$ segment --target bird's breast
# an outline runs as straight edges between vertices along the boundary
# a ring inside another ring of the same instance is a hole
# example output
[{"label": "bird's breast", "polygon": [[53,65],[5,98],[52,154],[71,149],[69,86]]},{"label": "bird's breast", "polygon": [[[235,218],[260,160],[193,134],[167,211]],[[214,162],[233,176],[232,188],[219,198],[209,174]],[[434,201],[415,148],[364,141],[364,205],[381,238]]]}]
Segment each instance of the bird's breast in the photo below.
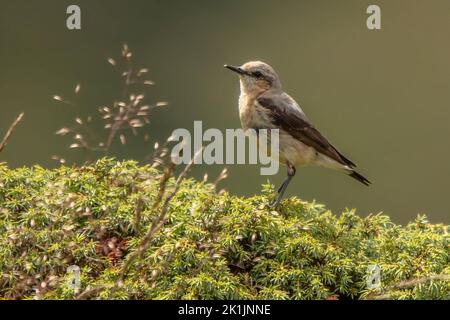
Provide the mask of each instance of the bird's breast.
[{"label": "bird's breast", "polygon": [[245,130],[253,128],[254,129],[269,128],[272,126],[269,120],[268,120],[261,107],[258,107],[258,103],[256,99],[247,95],[241,94],[239,101],[239,115],[242,128]]}]

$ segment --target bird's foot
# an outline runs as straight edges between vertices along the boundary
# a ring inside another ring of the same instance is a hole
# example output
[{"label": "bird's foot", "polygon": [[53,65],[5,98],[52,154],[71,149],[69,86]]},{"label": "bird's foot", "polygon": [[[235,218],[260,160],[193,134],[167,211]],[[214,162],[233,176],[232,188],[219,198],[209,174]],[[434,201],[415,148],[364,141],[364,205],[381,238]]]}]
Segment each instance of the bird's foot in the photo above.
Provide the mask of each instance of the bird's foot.
[{"label": "bird's foot", "polygon": [[272,210],[276,210],[278,207],[281,201],[280,197],[276,197],[278,198],[276,199],[270,203],[269,204],[269,208],[274,209]]}]

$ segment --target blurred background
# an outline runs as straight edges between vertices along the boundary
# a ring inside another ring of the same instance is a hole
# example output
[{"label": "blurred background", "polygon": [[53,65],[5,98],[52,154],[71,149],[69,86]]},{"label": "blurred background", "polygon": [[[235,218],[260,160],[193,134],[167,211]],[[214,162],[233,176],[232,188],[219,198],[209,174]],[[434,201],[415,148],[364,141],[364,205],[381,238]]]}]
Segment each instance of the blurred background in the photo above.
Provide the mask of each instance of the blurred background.
[{"label": "blurred background", "polygon": [[[135,65],[149,67],[148,78],[157,83],[145,90],[148,102],[168,101],[170,106],[151,112],[151,125],[145,130],[152,141],[143,148],[142,135],[137,138],[127,135],[128,143],[124,146],[116,139],[111,154],[124,159],[142,160],[152,151],[153,142],[166,139],[176,127],[192,130],[194,120],[203,120],[203,128],[236,128],[240,126],[237,105],[239,86],[237,77],[223,68],[223,64],[238,64],[257,59],[270,63],[279,72],[285,90],[297,100],[316,127],[350,158],[373,183],[369,189],[342,174],[319,168],[300,168],[287,194],[323,203],[336,212],[353,207],[362,215],[384,211],[397,223],[405,223],[420,213],[426,213],[432,222],[450,222],[447,200],[450,190],[450,41],[450,2],[446,0],[418,1],[407,0],[385,1],[297,1],[238,0],[221,1],[195,0],[72,1],[58,0],[32,1],[19,0],[0,2],[0,137],[22,110],[26,115],[0,156],[0,160],[14,167],[37,164],[52,168],[60,165],[50,157],[58,153],[69,163],[81,163],[98,155],[68,148],[72,138],[54,135],[59,128],[72,123],[75,116],[95,115],[98,107],[121,97],[121,76],[105,61],[109,57],[118,58],[123,42],[129,44]],[[284,167],[276,177],[260,176],[258,165],[229,165],[229,178],[221,184],[233,194],[250,195],[261,192],[261,185],[269,179],[278,186],[285,177]],[[81,7],[82,30],[69,32],[66,27],[66,7],[74,3]],[[366,9],[371,3],[381,6],[382,30],[368,31]],[[82,85],[76,105],[67,105],[51,99],[53,95],[71,96],[77,82]],[[223,166],[197,166],[192,174],[200,179],[206,171],[214,178]],[[95,129],[101,134],[104,130],[100,122]]]}]

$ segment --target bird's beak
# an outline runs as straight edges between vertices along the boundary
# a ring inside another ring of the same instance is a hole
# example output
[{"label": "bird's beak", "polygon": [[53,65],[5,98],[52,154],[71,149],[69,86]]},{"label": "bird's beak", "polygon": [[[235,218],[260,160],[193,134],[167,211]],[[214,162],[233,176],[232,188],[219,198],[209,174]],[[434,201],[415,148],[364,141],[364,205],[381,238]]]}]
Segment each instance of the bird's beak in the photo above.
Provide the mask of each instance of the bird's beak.
[{"label": "bird's beak", "polygon": [[241,75],[243,75],[247,73],[241,68],[236,66],[228,65],[224,65],[224,67]]}]

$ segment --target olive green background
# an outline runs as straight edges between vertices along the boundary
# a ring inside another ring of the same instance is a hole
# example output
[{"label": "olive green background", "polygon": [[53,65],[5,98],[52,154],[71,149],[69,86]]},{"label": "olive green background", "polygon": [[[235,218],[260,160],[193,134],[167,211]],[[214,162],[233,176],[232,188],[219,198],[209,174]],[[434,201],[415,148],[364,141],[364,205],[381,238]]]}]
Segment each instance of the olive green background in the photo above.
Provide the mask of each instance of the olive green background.
[{"label": "olive green background", "polygon": [[[0,155],[0,159],[13,167],[37,164],[48,167],[58,166],[50,155],[59,154],[72,163],[99,156],[67,149],[70,139],[53,135],[56,130],[72,121],[75,115],[95,114],[97,108],[121,96],[120,78],[106,61],[106,57],[118,57],[122,43],[127,42],[134,54],[135,63],[150,68],[149,78],[157,85],[148,89],[148,101],[168,101],[170,106],[152,113],[152,123],[148,130],[153,141],[166,139],[175,128],[193,128],[193,120],[203,120],[204,128],[239,128],[237,104],[239,89],[237,77],[222,67],[224,63],[237,64],[257,59],[268,62],[278,71],[286,91],[297,100],[313,122],[342,152],[359,165],[360,171],[374,183],[368,188],[339,173],[319,168],[301,168],[287,193],[309,200],[315,199],[333,209],[356,208],[361,215],[385,211],[397,222],[404,223],[421,213],[427,213],[432,222],[450,222],[448,201],[450,188],[450,62],[450,1],[395,0],[391,1],[199,1],[60,1],[1,1],[0,5],[0,136],[21,110],[26,112],[24,120],[14,133],[7,147]],[[284,170],[274,177],[259,176],[259,166],[229,165],[230,177],[221,185],[233,193],[248,195],[260,192],[260,184],[269,179],[278,186],[284,177]],[[129,137],[127,146],[115,144],[112,154],[122,158],[142,160],[151,150],[150,145],[144,148],[141,139]],[[378,4],[382,11],[382,30],[372,32],[366,28],[366,9],[369,4]],[[82,31],[66,30],[66,9],[69,4],[78,4],[82,11]],[[53,94],[68,95],[79,81],[82,85],[78,107],[61,104],[51,99]],[[200,166],[192,173],[199,178],[207,171],[214,178],[222,166]]]}]

